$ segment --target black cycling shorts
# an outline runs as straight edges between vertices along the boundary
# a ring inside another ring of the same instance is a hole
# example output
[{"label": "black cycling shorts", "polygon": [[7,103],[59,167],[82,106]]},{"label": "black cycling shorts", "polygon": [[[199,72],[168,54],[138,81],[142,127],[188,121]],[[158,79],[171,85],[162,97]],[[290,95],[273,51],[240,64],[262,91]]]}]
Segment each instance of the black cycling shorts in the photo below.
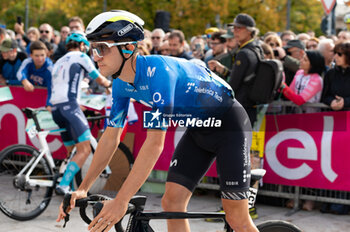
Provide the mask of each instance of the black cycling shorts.
[{"label": "black cycling shorts", "polygon": [[221,198],[234,200],[247,199],[249,196],[250,174],[250,149],[252,137],[250,120],[246,112],[239,102],[235,100],[232,106],[222,117],[222,126],[219,128],[211,128],[207,129],[201,128],[188,128],[179,142],[174,152],[168,174],[167,181],[177,183],[187,188],[192,192],[200,181],[216,158],[218,178],[220,182]]}]

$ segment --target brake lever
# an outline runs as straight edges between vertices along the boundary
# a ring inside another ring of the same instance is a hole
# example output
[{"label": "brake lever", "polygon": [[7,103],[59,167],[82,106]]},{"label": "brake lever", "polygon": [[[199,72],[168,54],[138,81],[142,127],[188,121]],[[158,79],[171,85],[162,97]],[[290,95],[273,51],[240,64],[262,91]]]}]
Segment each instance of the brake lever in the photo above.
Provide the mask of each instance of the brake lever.
[{"label": "brake lever", "polygon": [[69,207],[71,198],[71,194],[67,194],[64,196],[63,205],[63,210],[66,215],[64,218],[64,221],[63,228],[65,228],[67,223],[70,219],[70,215],[67,211],[68,207]]}]

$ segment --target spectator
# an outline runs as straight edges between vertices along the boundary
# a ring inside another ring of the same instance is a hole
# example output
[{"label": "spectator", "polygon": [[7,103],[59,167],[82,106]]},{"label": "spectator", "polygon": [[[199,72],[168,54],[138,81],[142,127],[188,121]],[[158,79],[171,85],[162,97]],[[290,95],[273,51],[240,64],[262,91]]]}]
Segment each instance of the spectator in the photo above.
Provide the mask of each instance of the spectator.
[{"label": "spectator", "polygon": [[346,41],[336,44],[334,49],[335,57],[335,67],[331,69],[326,73],[324,81],[324,87],[322,96],[322,102],[330,106],[332,110],[338,111],[350,107],[350,41]]},{"label": "spectator", "polygon": [[167,40],[163,41],[163,42],[160,48],[160,54],[163,55],[169,56],[171,55],[170,50],[170,48],[168,40]]},{"label": "spectator", "polygon": [[[53,30],[52,26],[46,23],[42,24],[41,24],[39,28],[40,36],[40,41],[44,42],[47,47],[48,51],[53,50],[53,52],[57,49],[57,45],[54,43],[53,42]],[[45,43],[45,41],[47,42],[49,43]],[[48,45],[50,44],[51,46]]]},{"label": "spectator", "polygon": [[310,38],[310,36],[306,33],[301,33],[297,35],[297,39],[304,43],[305,46]]},{"label": "spectator", "polygon": [[264,42],[268,45],[273,49],[275,49],[277,47],[282,47],[282,41],[280,37],[278,35],[274,33],[275,34],[271,34],[265,37]]},{"label": "spectator", "polygon": [[28,28],[26,37],[27,37],[29,41],[28,40],[26,48],[26,52],[29,56],[30,52],[30,46],[33,41],[38,41],[40,37],[40,33],[38,29],[35,27],[31,27],[29,28]]},{"label": "spectator", "polygon": [[228,81],[235,93],[235,98],[240,102],[247,112],[249,116],[252,126],[256,120],[256,108],[254,107],[256,103],[249,99],[250,83],[252,83],[246,80],[249,78],[254,78],[256,69],[258,64],[258,58],[256,52],[263,60],[263,50],[255,39],[259,31],[256,27],[255,20],[250,15],[242,13],[243,14],[238,14],[233,23],[228,25],[234,27],[234,35],[239,45],[239,49],[234,59],[232,71],[216,61],[210,61],[209,68],[219,73],[224,77],[230,75]]},{"label": "spectator", "polygon": [[[70,31],[79,31],[84,32],[85,30],[85,28],[83,20],[78,16],[73,16],[75,17],[70,18],[68,24],[68,28],[67,26],[63,26],[61,29],[61,36],[63,33],[63,37],[66,39]],[[65,45],[65,39],[62,39],[54,53],[52,57],[52,58],[54,62],[56,61],[67,53],[67,51]]]},{"label": "spectator", "polygon": [[228,52],[233,52],[238,48],[238,44],[235,38],[234,39],[233,28],[228,28],[227,33],[222,35],[222,37],[226,39],[226,47]]},{"label": "spectator", "polygon": [[218,56],[227,52],[226,45],[226,39],[223,37],[221,36],[225,34],[225,32],[221,30],[222,31],[215,32],[212,34],[210,39],[209,40],[209,46],[212,50],[212,56],[208,57],[205,59],[205,63],[206,63],[210,60],[218,57]]},{"label": "spectator", "polygon": [[27,56],[25,53],[17,51],[17,42],[14,40],[10,39],[6,39],[1,43],[0,50],[2,58],[0,58],[0,84],[21,85],[21,82],[17,80],[16,74],[22,62]]},{"label": "spectator", "polygon": [[138,51],[140,55],[150,55],[150,51],[149,51],[147,43],[146,45],[146,40],[141,40],[143,41],[138,41],[137,44]]},{"label": "spectator", "polygon": [[159,51],[163,41],[165,35],[164,31],[160,28],[157,28],[152,31],[151,39],[152,41],[152,50],[149,52],[152,54],[160,54],[160,51]]},{"label": "spectator", "polygon": [[47,47],[43,42],[39,41],[33,41],[30,47],[30,53],[31,51],[30,57],[24,60],[21,65],[17,73],[17,79],[23,84],[25,91],[34,91],[34,85],[41,86],[49,88],[48,93],[50,93],[51,83],[51,73],[53,64],[51,60],[47,56]]},{"label": "spectator", "polygon": [[[289,87],[284,83],[282,85],[282,92],[284,96],[288,99],[292,101],[299,106],[307,102],[311,103],[315,103],[320,102],[321,96],[322,91],[323,81],[321,76],[325,69],[324,60],[322,54],[318,51],[310,50],[312,51],[307,51],[300,63],[300,68],[297,72],[292,82]],[[318,109],[309,107],[303,110],[308,113],[314,112]]]},{"label": "spectator", "polygon": [[191,39],[191,43],[190,45],[192,53],[192,56],[197,59],[202,60],[203,60],[204,56],[205,44],[205,42],[202,36],[198,35],[200,36],[196,36]]},{"label": "spectator", "polygon": [[82,19],[78,16],[75,16],[71,18],[70,17],[68,25],[71,32],[72,31],[78,31],[85,32],[85,27]]},{"label": "spectator", "polygon": [[342,41],[350,40],[350,31],[340,31],[338,34],[338,38],[339,42],[344,42]]},{"label": "spectator", "polygon": [[65,55],[67,51],[66,50],[65,45],[66,39],[70,31],[70,28],[67,26],[63,26],[60,31],[61,39],[60,43],[59,43],[57,48],[53,55],[52,60],[55,62],[61,57]]},{"label": "spectator", "polygon": [[0,45],[3,41],[4,40],[8,38],[10,38],[5,29],[1,27],[0,28]]},{"label": "spectator", "polygon": [[306,49],[309,50],[316,50],[318,49],[319,39],[318,39],[314,37],[310,38],[306,43]]},{"label": "spectator", "polygon": [[57,45],[61,42],[61,39],[60,32],[56,30],[54,30],[53,43]]},{"label": "spectator", "polygon": [[184,58],[188,60],[192,59],[192,57],[184,51],[185,39],[183,32],[179,30],[173,30],[170,34],[168,38],[171,56],[182,58]]},{"label": "spectator", "polygon": [[264,55],[264,59],[275,59],[274,54],[272,47],[268,44],[264,42],[263,43],[262,41],[261,46],[263,50]]},{"label": "spectator", "polygon": [[290,85],[297,71],[299,70],[300,60],[304,57],[305,53],[305,45],[299,40],[290,40],[284,48],[277,47],[274,49],[278,52],[274,56],[282,61],[283,61],[284,70],[286,79],[285,81],[287,85]]},{"label": "spectator", "polygon": [[283,47],[287,45],[287,42],[291,40],[295,40],[296,38],[296,37],[295,33],[289,30],[282,32],[281,36],[280,36],[282,41],[282,45]]},{"label": "spectator", "polygon": [[334,44],[332,39],[322,39],[318,45],[318,49],[324,57],[325,61],[326,71],[327,71],[332,68],[333,68],[334,64],[333,59],[334,61]]}]

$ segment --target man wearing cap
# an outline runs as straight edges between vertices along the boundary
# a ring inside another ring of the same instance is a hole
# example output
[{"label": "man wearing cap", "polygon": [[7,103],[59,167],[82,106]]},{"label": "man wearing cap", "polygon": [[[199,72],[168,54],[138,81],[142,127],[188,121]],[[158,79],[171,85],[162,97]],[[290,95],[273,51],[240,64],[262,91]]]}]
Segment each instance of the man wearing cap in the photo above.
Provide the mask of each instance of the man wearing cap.
[{"label": "man wearing cap", "polygon": [[249,14],[241,13],[236,16],[233,23],[227,25],[233,26],[233,32],[239,47],[235,56],[232,70],[230,70],[218,62],[212,63],[210,68],[224,76],[229,76],[228,81],[233,90],[234,90],[236,99],[240,102],[247,112],[249,116],[252,126],[256,120],[256,108],[253,106],[257,103],[252,101],[248,98],[251,82],[244,81],[255,75],[255,71],[258,64],[258,58],[256,54],[260,55],[261,59],[263,59],[263,50],[255,39],[259,31],[256,27],[255,21]]},{"label": "man wearing cap", "polygon": [[16,74],[23,60],[27,58],[27,56],[25,53],[17,51],[17,42],[14,40],[10,39],[6,39],[1,43],[0,48],[1,55],[0,62],[0,84],[19,85],[21,85],[21,82],[17,80]]},{"label": "man wearing cap", "polygon": [[[218,75],[226,81],[228,81],[228,79],[229,75],[225,76],[221,73],[216,70],[215,71],[216,62],[218,62],[224,66],[227,70],[231,70],[233,66],[235,53],[238,48],[238,44],[235,39],[233,35],[232,29],[229,29],[226,33],[221,35],[221,37],[226,39],[226,52],[221,54],[217,56],[212,60],[208,61],[208,67]],[[229,74],[230,73],[228,72],[225,74]]]},{"label": "man wearing cap", "polygon": [[298,40],[290,40],[284,48],[279,47],[275,48],[278,52],[278,57],[283,63],[286,80],[285,81],[288,85],[291,83],[295,75],[299,68],[301,59],[305,56],[305,45],[302,41]]}]

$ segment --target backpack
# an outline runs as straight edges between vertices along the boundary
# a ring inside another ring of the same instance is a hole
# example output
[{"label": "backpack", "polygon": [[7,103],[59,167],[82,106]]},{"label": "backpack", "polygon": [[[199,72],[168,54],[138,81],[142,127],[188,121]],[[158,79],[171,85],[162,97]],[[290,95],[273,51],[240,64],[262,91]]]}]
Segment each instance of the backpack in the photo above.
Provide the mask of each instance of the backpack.
[{"label": "backpack", "polygon": [[251,87],[249,92],[249,96],[250,100],[259,104],[266,104],[272,102],[275,98],[283,80],[283,65],[280,60],[274,59],[268,60],[262,59],[256,48],[248,48],[255,53],[258,59],[258,65],[255,71],[252,75],[247,76],[244,80],[246,82],[251,82]]}]

